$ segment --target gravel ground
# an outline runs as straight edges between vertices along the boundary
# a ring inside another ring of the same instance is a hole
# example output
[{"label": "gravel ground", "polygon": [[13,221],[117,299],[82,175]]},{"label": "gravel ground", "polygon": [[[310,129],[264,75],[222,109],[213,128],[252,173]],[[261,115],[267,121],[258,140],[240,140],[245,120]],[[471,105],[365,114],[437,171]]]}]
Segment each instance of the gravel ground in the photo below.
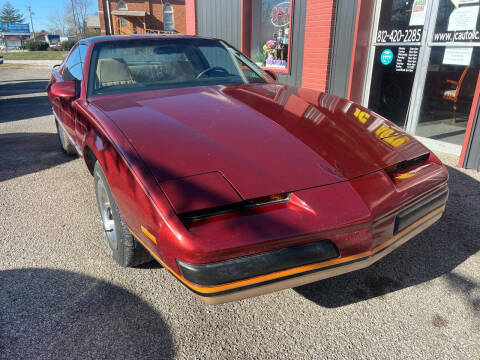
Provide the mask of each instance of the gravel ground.
[{"label": "gravel ground", "polygon": [[449,167],[451,178],[451,193],[446,213],[441,221],[368,269],[277,293],[213,307],[202,304],[161,267],[152,263],[137,269],[122,269],[110,257],[97,211],[91,177],[81,159],[70,158],[60,152],[45,90],[49,69],[37,67],[0,69],[0,359],[98,359],[102,358],[143,359],[179,358],[198,359],[270,359],[283,358],[342,359],[353,358],[410,359],[478,359],[480,352],[480,173],[457,169],[455,157],[439,154]]}]

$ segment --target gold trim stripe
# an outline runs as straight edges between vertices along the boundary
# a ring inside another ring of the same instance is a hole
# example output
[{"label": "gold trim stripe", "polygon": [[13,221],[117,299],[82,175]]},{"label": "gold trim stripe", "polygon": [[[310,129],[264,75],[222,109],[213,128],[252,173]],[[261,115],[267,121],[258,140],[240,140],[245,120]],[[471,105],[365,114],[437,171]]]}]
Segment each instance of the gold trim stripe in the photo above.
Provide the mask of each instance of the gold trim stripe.
[{"label": "gold trim stripe", "polygon": [[354,255],[313,264],[306,265],[259,276],[221,285],[208,287],[204,286],[200,286],[192,283],[182,277],[165,264],[134,232],[129,229],[132,234],[151,254],[158,262],[167,269],[183,283],[190,288],[198,292],[206,294],[220,292],[250,285],[288,276],[320,269],[330,266],[353,261],[360,258],[369,257],[389,246],[414,229],[430,219],[439,213],[444,211],[445,205],[433,211],[409,226],[399,233],[394,236],[390,239],[371,250]]}]

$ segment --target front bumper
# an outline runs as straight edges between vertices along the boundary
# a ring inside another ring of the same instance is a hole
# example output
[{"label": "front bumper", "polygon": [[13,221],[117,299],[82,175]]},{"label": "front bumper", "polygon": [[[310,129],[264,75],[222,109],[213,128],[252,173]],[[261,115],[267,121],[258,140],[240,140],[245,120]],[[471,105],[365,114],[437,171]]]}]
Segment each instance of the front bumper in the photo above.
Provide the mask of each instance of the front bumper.
[{"label": "front bumper", "polygon": [[444,212],[445,205],[442,205],[399,232],[390,239],[371,250],[354,255],[302,266],[222,285],[209,287],[189,286],[192,291],[203,301],[208,304],[217,304],[234,301],[303,285],[368,267],[438,221]]},{"label": "front bumper", "polygon": [[[177,261],[181,274],[173,270],[162,261],[159,256],[150,250],[154,257],[198,297],[207,304],[218,304],[260,295],[280,290],[299,286],[364,268],[369,266],[394,250],[439,220],[443,214],[448,196],[448,189],[444,186],[443,189],[416,201],[394,214],[387,215],[396,224],[391,226],[393,236],[388,240],[376,245],[372,249],[350,255],[339,257],[337,250],[333,244],[326,240],[276,250],[214,263],[198,264],[189,264],[181,261]],[[139,237],[135,236],[145,247],[149,249]]]}]

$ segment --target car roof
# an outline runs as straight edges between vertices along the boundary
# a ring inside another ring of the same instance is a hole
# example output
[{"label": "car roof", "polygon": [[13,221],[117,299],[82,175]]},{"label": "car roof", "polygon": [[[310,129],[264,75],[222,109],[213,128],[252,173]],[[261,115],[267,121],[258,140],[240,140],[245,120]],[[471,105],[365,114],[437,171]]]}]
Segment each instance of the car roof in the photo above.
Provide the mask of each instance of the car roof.
[{"label": "car roof", "polygon": [[109,42],[114,41],[122,41],[136,39],[156,39],[160,40],[171,39],[196,39],[213,40],[217,40],[212,38],[188,35],[156,34],[133,34],[131,35],[112,35],[96,36],[80,40],[79,43],[88,45],[94,43],[109,41]]}]

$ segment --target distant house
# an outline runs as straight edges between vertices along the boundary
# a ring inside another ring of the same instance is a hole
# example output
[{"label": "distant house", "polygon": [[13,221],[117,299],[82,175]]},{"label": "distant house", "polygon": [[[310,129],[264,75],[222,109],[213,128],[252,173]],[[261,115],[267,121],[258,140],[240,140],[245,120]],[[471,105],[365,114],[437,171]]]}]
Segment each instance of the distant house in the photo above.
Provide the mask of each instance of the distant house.
[{"label": "distant house", "polygon": [[88,16],[87,20],[87,24],[88,34],[96,35],[100,35],[101,33],[100,17],[98,13],[96,14],[92,14]]},{"label": "distant house", "polygon": [[31,40],[46,41],[46,37],[48,34],[48,32],[46,31],[39,31],[41,32],[36,32],[35,35],[32,33],[31,32],[30,38]]},{"label": "distant house", "polygon": [[42,31],[40,32],[35,34],[35,37],[31,36],[31,39],[47,42],[50,46],[59,46],[60,44],[60,35],[54,34],[52,34],[46,31]]},{"label": "distant house", "polygon": [[51,46],[60,46],[60,35],[56,34],[48,34],[46,35],[45,36],[45,41]]},{"label": "distant house", "polygon": [[114,0],[98,0],[100,28],[101,28],[101,34],[111,35],[157,33],[186,33],[185,7],[185,0],[146,0],[142,1]]}]

